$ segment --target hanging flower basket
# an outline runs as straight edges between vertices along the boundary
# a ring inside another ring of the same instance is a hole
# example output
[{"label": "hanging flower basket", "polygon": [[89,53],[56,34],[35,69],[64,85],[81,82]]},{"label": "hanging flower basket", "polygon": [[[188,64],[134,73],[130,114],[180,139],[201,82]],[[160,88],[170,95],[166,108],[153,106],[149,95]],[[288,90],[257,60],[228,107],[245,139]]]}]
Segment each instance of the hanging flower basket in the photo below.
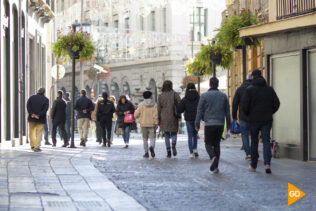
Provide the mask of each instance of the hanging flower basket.
[{"label": "hanging flower basket", "polygon": [[212,55],[211,54],[210,59],[212,63],[217,65],[221,63],[222,57],[222,55],[220,54],[216,55]]},{"label": "hanging flower basket", "polygon": [[187,87],[187,84],[190,83],[197,84],[198,82],[198,78],[197,76],[189,75],[184,77],[183,76],[182,82],[183,88]]},{"label": "hanging flower basket", "polygon": [[53,52],[57,58],[64,58],[64,61],[68,55],[71,59],[75,59],[88,60],[92,59],[95,49],[95,48],[88,33],[79,32],[75,33],[74,32],[70,32],[69,34],[61,36],[54,44],[53,42]]},{"label": "hanging flower basket", "polygon": [[87,75],[90,81],[91,80],[96,80],[94,79],[101,80],[105,80],[111,76],[111,72],[109,67],[105,65],[100,65],[109,73],[100,72],[96,70],[96,69],[92,67],[87,71]]}]

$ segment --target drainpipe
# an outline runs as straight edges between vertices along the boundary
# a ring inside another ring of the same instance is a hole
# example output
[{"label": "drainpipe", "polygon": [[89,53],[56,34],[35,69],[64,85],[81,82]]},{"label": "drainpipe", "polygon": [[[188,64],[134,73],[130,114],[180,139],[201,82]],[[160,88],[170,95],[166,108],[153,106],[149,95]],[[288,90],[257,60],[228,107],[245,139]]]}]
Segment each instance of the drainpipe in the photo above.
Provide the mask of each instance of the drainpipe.
[{"label": "drainpipe", "polygon": [[18,23],[18,75],[19,81],[18,85],[19,95],[19,118],[19,144],[22,145],[23,145],[23,132],[22,126],[23,128],[23,122],[22,111],[21,107],[25,105],[22,105],[23,98],[23,94],[24,90],[22,90],[22,83],[24,83],[22,73],[22,48],[21,43],[22,45],[21,38],[21,34],[22,26],[21,28],[22,21],[22,17],[21,0],[19,0],[18,5],[18,16],[19,14]]}]

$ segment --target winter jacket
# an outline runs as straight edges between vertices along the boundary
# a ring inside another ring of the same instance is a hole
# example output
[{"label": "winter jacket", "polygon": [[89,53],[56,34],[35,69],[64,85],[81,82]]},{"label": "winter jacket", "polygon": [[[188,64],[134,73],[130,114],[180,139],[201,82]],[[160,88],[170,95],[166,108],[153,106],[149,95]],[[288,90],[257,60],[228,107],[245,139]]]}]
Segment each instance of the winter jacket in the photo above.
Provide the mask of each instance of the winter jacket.
[{"label": "winter jacket", "polygon": [[[94,106],[91,100],[85,96],[81,96],[77,101],[75,106],[75,110],[77,110],[77,117],[78,119],[83,118],[91,118],[91,112],[94,110]],[[83,110],[87,110],[87,113],[83,113]]]},{"label": "winter jacket", "polygon": [[70,99],[68,98],[63,99],[66,101],[66,120],[69,120],[70,122],[71,118],[71,110],[72,104]]},{"label": "winter jacket", "polygon": [[210,89],[209,91],[201,95],[200,100],[198,106],[197,115],[196,119],[195,124],[197,128],[200,128],[200,121],[204,119],[205,125],[206,126],[220,126],[225,124],[225,117],[226,119],[227,127],[229,130],[231,126],[230,111],[230,107],[228,99],[226,95],[218,90],[219,89]]},{"label": "winter jacket", "polygon": [[108,121],[112,122],[113,114],[115,112],[115,108],[113,102],[109,100],[105,99],[107,100],[103,100],[99,102],[98,101],[97,108],[97,121],[103,122]]},{"label": "winter jacket", "polygon": [[267,85],[266,80],[262,77],[258,77],[252,80],[252,84],[246,90],[241,102],[241,107],[246,115],[249,117],[249,123],[269,123],[273,121],[272,115],[279,109],[280,103],[279,99],[273,88]]},{"label": "winter jacket", "polygon": [[135,118],[139,120],[141,128],[142,127],[156,127],[154,126],[158,125],[158,114],[157,107],[153,100],[151,99],[145,99],[138,107],[138,108],[135,112]]},{"label": "winter jacket", "polygon": [[187,91],[185,96],[178,105],[178,111],[179,113],[183,113],[184,111],[184,116],[186,121],[195,121],[197,112],[197,109],[200,97],[197,91],[195,90],[191,90]]},{"label": "winter jacket", "polygon": [[51,110],[51,118],[53,122],[53,123],[57,123],[62,122],[66,120],[66,102],[60,97],[54,101],[53,106]]},{"label": "winter jacket", "polygon": [[179,95],[176,92],[172,91],[167,91],[169,92],[164,92],[159,95],[157,104],[158,116],[159,124],[162,131],[167,132],[178,132],[179,127],[178,124],[178,119],[174,117],[174,104],[178,105],[180,103],[181,99]]},{"label": "winter jacket", "polygon": [[243,121],[248,122],[248,118],[246,114],[244,112],[242,108],[241,110],[241,100],[248,86],[251,85],[251,80],[247,80],[236,90],[235,95],[233,100],[232,111],[232,117],[233,119],[237,119],[237,112],[239,107],[239,119]]},{"label": "winter jacket", "polygon": [[130,111],[129,112],[133,115],[135,110],[133,104],[129,101],[127,100],[124,104],[120,103],[118,104],[116,109],[117,119],[117,123],[120,129],[121,128],[125,126],[130,124],[128,124],[124,123],[124,112]]},{"label": "winter jacket", "polygon": [[[27,110],[29,114],[28,119],[29,122],[35,122],[45,124],[46,120],[46,116],[49,105],[49,100],[42,94],[37,94],[30,97],[27,102]],[[33,118],[31,117],[33,113],[39,116],[39,119]]]}]

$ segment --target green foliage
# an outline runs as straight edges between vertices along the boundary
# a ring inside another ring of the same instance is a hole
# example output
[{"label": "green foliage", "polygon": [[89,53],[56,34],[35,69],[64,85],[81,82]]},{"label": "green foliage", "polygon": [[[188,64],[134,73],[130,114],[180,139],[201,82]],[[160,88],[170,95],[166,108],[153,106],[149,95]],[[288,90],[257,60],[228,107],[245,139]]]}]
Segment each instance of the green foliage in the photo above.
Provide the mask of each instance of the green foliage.
[{"label": "green foliage", "polygon": [[[244,39],[240,37],[239,32],[240,28],[258,24],[263,21],[262,20],[258,20],[257,14],[252,14],[250,10],[242,10],[240,15],[238,16],[235,15],[231,17],[226,19],[224,24],[217,30],[218,32],[214,39],[218,40],[222,45],[227,46],[233,48],[235,47],[244,45]],[[255,39],[257,40],[253,40],[255,43],[255,45],[260,45],[260,40]]]},{"label": "green foliage", "polygon": [[210,43],[207,45],[202,45],[201,47],[201,51],[196,55],[195,59],[191,62],[187,63],[186,67],[187,71],[189,74],[202,75],[209,75],[213,74],[213,67],[211,64],[210,56],[213,55],[222,55],[222,59],[220,64],[219,65],[226,69],[228,69],[232,63],[233,61],[233,52],[228,48],[223,46],[219,43],[212,45]]},{"label": "green foliage", "polygon": [[82,48],[82,49],[79,54],[81,60],[88,60],[92,59],[95,49],[95,48],[88,33],[83,33],[81,32],[75,33],[72,32],[67,35],[62,36],[54,43],[53,44],[53,52],[57,58],[62,58],[66,59],[68,55],[67,48],[71,47],[73,52],[77,52],[78,51]]}]

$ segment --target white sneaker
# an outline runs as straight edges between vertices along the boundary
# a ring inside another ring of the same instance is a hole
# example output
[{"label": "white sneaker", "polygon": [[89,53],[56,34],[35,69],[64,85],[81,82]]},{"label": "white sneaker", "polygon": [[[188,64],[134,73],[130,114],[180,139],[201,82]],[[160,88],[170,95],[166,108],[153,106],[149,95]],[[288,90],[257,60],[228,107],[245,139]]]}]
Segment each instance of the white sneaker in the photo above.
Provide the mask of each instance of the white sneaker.
[{"label": "white sneaker", "polygon": [[256,169],[254,168],[250,165],[248,169],[250,172],[256,172]]},{"label": "white sneaker", "polygon": [[190,153],[189,158],[192,158],[190,159],[194,158],[194,154],[192,153]]}]

